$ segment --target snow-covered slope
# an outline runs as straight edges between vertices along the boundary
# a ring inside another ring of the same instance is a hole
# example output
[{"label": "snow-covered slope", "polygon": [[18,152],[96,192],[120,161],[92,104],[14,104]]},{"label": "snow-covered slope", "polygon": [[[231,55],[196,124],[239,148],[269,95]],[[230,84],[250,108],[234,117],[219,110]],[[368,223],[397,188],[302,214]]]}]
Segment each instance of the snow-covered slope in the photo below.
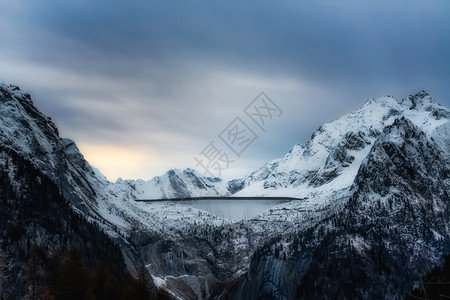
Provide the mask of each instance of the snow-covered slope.
[{"label": "snow-covered slope", "polygon": [[192,169],[186,169],[182,171],[177,169],[174,169],[167,172],[161,176],[157,176],[148,181],[140,180],[124,180],[120,179],[113,185],[119,188],[124,189],[129,188],[133,191],[133,195],[138,199],[144,199],[148,200],[155,199],[180,198],[214,196],[225,196],[229,195],[227,188],[227,183],[218,178],[204,177],[198,172]]},{"label": "snow-covered slope", "polygon": [[[112,183],[86,161],[73,141],[60,138],[53,122],[34,107],[29,95],[15,86],[8,86],[0,82],[0,147],[28,161],[51,180],[76,211],[88,221],[96,224],[120,245],[128,269],[136,274],[140,264],[144,264],[159,286],[182,299],[193,299],[215,297],[226,299],[295,298],[300,292],[313,298],[361,296],[358,290],[345,290],[340,295],[337,274],[344,264],[371,265],[378,273],[368,270],[365,279],[378,280],[380,287],[392,273],[402,280],[391,287],[393,296],[398,296],[416,280],[419,263],[426,269],[437,263],[450,248],[449,215],[450,208],[447,191],[450,187],[450,111],[423,92],[398,100],[388,96],[369,100],[358,110],[320,127],[306,144],[296,146],[282,158],[273,161],[244,178],[227,182],[202,176],[194,170],[173,170],[150,180],[122,180]],[[142,203],[133,200],[225,195],[229,194],[251,196],[289,196],[304,199],[279,205],[251,219],[233,222],[178,203],[160,202]],[[413,260],[386,273],[377,260],[382,255],[388,260],[401,261],[403,248],[412,253]],[[327,278],[336,285],[325,291],[316,291],[308,280],[326,283]],[[22,183],[9,176],[10,185],[28,189]],[[337,262],[330,262],[325,253],[331,253]],[[378,289],[366,281],[367,288]],[[354,277],[343,277],[353,283]]]},{"label": "snow-covered slope", "polygon": [[72,140],[60,138],[56,127],[49,117],[37,110],[33,104],[29,94],[21,91],[17,86],[0,83],[0,144],[9,149],[30,160],[40,170],[54,181],[60,188],[61,193],[79,209],[87,213],[95,213],[96,200],[95,195],[96,176]]},{"label": "snow-covered slope", "polygon": [[[80,214],[87,222],[95,223],[120,245],[126,265],[131,273],[137,274],[141,265],[148,263],[150,257],[141,257],[140,243],[145,243],[149,235],[155,243],[163,242],[166,246],[171,240],[188,252],[192,241],[180,242],[179,237],[184,236],[188,227],[192,227],[194,223],[198,226],[205,224],[212,226],[230,223],[208,213],[199,211],[184,205],[156,203],[152,206],[134,201],[135,199],[177,197],[214,196],[227,194],[226,184],[219,179],[202,177],[194,170],[172,170],[161,176],[148,181],[119,180],[116,184],[107,181],[100,171],[90,166],[72,140],[59,137],[58,131],[52,120],[34,106],[29,94],[20,90],[17,86],[0,83],[0,147],[28,161],[38,170],[47,176],[55,183],[63,197],[69,201],[75,212]],[[158,260],[154,267],[149,269],[153,274],[179,276],[184,268],[176,269],[166,264],[161,264],[159,251],[154,255]],[[185,264],[185,261],[180,258],[172,264]],[[206,276],[212,272],[198,272],[199,276]],[[20,187],[22,182],[11,182],[11,185]],[[205,249],[210,248],[212,244],[208,244]],[[194,253],[193,258],[199,255]]]},{"label": "snow-covered slope", "polygon": [[251,176],[243,179],[250,184],[240,193],[288,194],[307,198],[276,207],[250,224],[255,236],[266,235],[265,242],[256,248],[247,271],[237,276],[222,295],[223,299],[256,299],[260,298],[300,299],[403,299],[424,272],[441,263],[450,250],[450,199],[448,192],[450,185],[449,134],[449,110],[436,103],[425,91],[398,101],[389,97],[368,100],[361,109],[321,127],[306,145],[296,147],[277,164],[265,179],[252,181]]},{"label": "snow-covered slope", "polygon": [[399,101],[389,96],[369,100],[359,109],[334,121],[325,124],[317,130],[306,144],[297,145],[287,154],[282,158],[268,164],[246,177],[230,182],[231,191],[236,191],[235,195],[292,196],[301,198],[310,197],[320,191],[330,191],[344,188],[351,185],[362,162],[385,127],[391,125],[396,119],[404,117],[409,120],[427,134],[430,138],[434,138],[447,153],[449,148],[449,122],[450,110],[440,105],[424,91]]}]

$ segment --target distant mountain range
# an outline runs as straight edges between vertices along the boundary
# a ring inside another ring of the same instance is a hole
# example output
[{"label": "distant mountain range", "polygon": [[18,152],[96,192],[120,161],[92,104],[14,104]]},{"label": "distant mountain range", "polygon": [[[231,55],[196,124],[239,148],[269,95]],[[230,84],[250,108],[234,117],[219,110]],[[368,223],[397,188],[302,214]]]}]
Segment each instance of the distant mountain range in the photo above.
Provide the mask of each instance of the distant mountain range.
[{"label": "distant mountain range", "polygon": [[[399,100],[389,96],[368,100],[360,109],[320,127],[306,144],[297,145],[283,157],[268,163],[248,176],[228,182],[203,176],[195,170],[173,170],[150,180],[122,180],[112,183],[86,161],[73,141],[60,137],[55,124],[34,106],[29,94],[14,86],[0,82],[0,163],[1,167],[0,246],[2,257],[7,257],[0,275],[4,298],[20,298],[48,292],[52,282],[51,272],[45,267],[54,252],[67,253],[75,247],[82,248],[84,265],[92,271],[107,260],[118,278],[125,272],[148,279],[145,283],[152,296],[161,291],[167,297],[177,299],[312,299],[331,298],[400,299],[419,284],[420,277],[441,262],[450,251],[450,201],[448,192],[450,185],[450,110],[442,106],[424,91]],[[304,199],[279,205],[252,219],[232,222],[188,206],[161,202],[151,204],[133,201],[139,199],[231,196],[284,196]]]}]

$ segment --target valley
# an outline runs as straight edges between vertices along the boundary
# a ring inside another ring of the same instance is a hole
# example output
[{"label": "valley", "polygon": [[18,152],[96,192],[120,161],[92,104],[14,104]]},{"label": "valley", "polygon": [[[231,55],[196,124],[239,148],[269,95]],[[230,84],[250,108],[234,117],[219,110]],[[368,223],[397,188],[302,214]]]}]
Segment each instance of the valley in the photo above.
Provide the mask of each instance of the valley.
[{"label": "valley", "polygon": [[[126,272],[143,279],[154,296],[161,292],[174,299],[285,299],[344,298],[401,299],[415,287],[421,275],[443,262],[450,249],[450,154],[450,110],[423,91],[399,100],[389,96],[367,100],[358,110],[319,127],[305,143],[296,145],[285,155],[266,164],[245,177],[229,181],[204,176],[192,169],[174,169],[150,180],[127,180],[109,181],[86,161],[73,140],[61,138],[54,123],[34,106],[30,95],[16,86],[0,83],[0,163],[2,167],[0,247],[10,262],[3,268],[6,278],[2,283],[4,298],[30,297],[35,278],[28,265],[35,265],[35,253],[39,253],[39,281],[46,283],[49,279],[45,266],[52,253],[69,251],[76,244],[85,250],[86,265],[94,268],[102,263],[104,245],[113,250],[110,262],[119,274]],[[152,198],[159,201],[138,201]],[[89,240],[86,236],[101,238]]]}]

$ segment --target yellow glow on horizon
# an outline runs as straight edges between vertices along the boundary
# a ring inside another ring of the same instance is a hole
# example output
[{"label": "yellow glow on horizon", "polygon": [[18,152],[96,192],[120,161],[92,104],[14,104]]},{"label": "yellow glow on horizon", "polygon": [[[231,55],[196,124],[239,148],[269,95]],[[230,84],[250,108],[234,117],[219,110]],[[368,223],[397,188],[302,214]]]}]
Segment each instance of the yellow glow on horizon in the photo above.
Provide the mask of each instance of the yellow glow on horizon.
[{"label": "yellow glow on horizon", "polygon": [[122,145],[108,144],[80,144],[79,147],[85,158],[90,164],[100,170],[110,181],[115,182],[119,177],[125,179],[138,179],[136,178],[148,179],[158,161],[158,157],[151,153],[151,149],[133,146],[127,147]]}]

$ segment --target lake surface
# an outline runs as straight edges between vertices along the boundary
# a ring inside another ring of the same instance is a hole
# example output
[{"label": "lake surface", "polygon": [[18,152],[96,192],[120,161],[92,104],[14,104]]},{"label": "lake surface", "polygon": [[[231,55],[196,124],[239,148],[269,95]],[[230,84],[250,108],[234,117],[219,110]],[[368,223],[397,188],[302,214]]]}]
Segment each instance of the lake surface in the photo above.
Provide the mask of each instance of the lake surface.
[{"label": "lake surface", "polygon": [[243,199],[204,199],[200,200],[191,200],[177,201],[177,204],[185,205],[193,207],[197,209],[207,211],[221,218],[227,219],[231,221],[234,221],[246,219],[250,219],[264,212],[277,205],[288,202],[287,200],[276,200],[272,199],[268,200],[264,199],[253,200]]}]

